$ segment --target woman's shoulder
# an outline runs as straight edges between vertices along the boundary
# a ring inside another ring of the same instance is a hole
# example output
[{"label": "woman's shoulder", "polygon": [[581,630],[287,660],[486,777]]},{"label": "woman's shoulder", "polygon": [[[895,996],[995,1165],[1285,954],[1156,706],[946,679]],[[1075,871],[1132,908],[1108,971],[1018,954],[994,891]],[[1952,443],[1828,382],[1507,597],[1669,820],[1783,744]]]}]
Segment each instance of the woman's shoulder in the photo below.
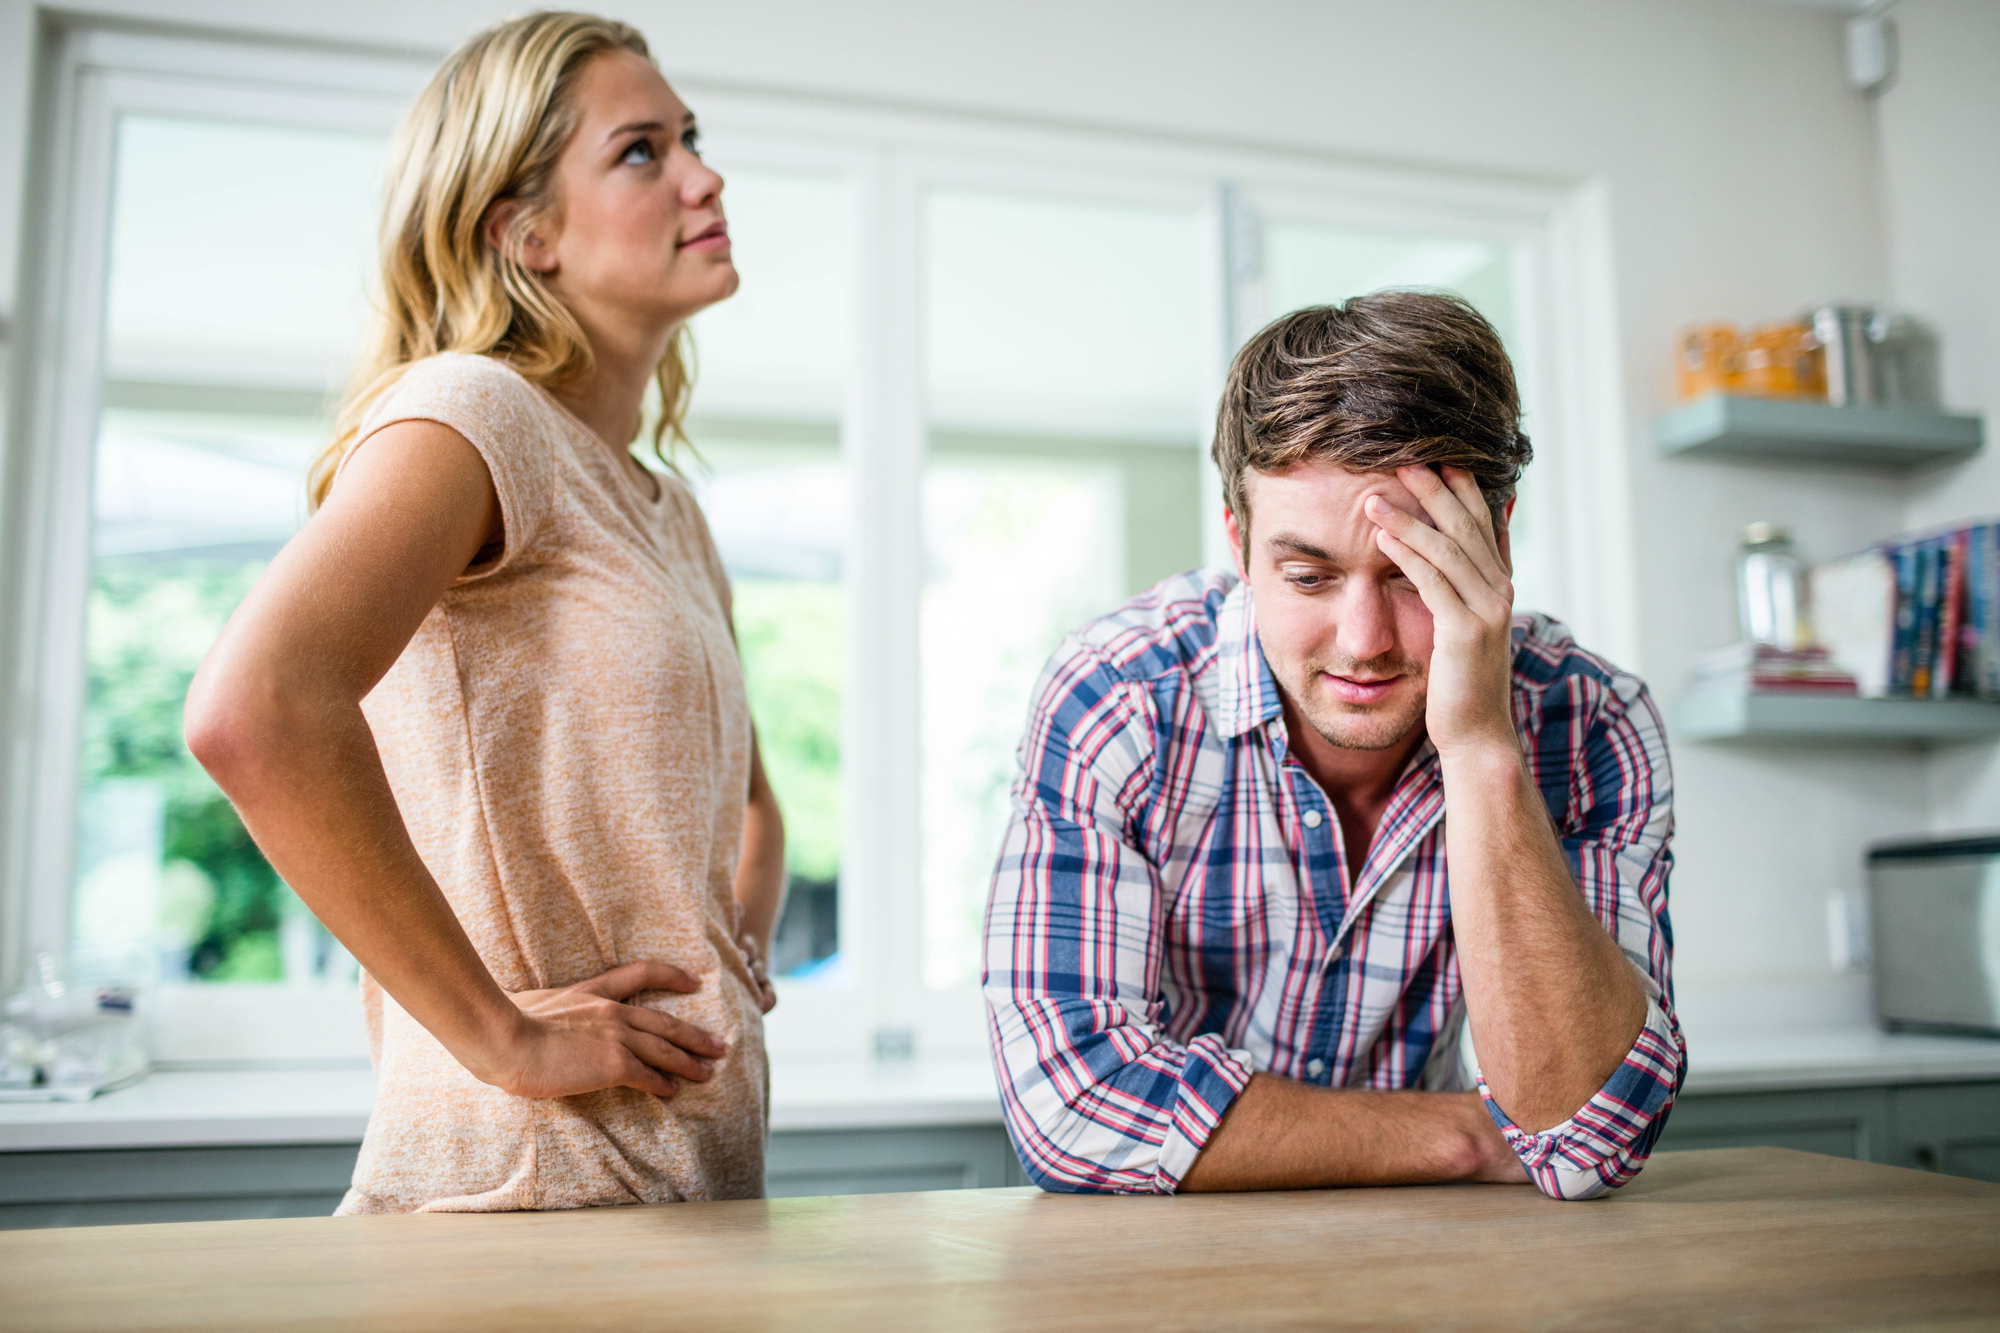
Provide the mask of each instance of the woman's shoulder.
[{"label": "woman's shoulder", "polygon": [[460,422],[503,429],[546,423],[559,417],[542,392],[510,366],[491,356],[447,351],[412,362],[369,412],[373,425],[417,416],[438,419],[461,429]]}]

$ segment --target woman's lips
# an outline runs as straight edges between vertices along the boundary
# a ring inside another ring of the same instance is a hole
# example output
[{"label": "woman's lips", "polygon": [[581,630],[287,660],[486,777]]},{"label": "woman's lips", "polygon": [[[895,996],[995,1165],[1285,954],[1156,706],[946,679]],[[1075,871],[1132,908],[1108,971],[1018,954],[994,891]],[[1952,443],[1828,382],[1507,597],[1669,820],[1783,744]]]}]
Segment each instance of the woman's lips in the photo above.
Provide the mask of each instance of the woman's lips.
[{"label": "woman's lips", "polygon": [[695,236],[681,243],[681,249],[712,249],[729,247],[729,239],[725,223],[718,222]]},{"label": "woman's lips", "polygon": [[1393,677],[1364,680],[1336,675],[1331,673],[1322,673],[1322,677],[1333,696],[1341,702],[1353,705],[1366,705],[1381,702],[1390,694],[1400,677]]}]

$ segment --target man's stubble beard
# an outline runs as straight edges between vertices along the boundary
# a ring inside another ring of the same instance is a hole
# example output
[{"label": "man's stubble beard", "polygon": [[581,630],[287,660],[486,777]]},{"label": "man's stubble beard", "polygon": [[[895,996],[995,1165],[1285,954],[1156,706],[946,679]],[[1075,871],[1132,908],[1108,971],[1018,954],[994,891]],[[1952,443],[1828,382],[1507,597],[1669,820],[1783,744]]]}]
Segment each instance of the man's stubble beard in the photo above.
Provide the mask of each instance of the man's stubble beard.
[{"label": "man's stubble beard", "polygon": [[[1372,752],[1392,749],[1406,742],[1423,723],[1427,698],[1424,672],[1403,661],[1377,659],[1366,663],[1349,663],[1332,666],[1308,663],[1300,672],[1300,679],[1285,684],[1299,713],[1327,743],[1338,748]],[[1321,674],[1329,671],[1337,675],[1398,673],[1404,681],[1414,681],[1417,688],[1390,711],[1375,709],[1360,713],[1327,700],[1318,690],[1300,687],[1317,684]]]}]

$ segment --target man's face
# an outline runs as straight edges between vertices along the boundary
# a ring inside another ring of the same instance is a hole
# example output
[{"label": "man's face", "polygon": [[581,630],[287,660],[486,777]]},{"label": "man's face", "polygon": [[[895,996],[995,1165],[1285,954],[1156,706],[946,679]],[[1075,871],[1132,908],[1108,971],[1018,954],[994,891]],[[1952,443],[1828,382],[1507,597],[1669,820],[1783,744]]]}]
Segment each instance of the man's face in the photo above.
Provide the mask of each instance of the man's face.
[{"label": "man's face", "polygon": [[1295,708],[1327,742],[1342,749],[1388,750],[1407,740],[1423,722],[1433,638],[1433,619],[1414,585],[1377,546],[1378,526],[1367,518],[1363,503],[1373,494],[1433,527],[1420,502],[1392,473],[1355,474],[1328,463],[1307,461],[1277,473],[1246,472],[1244,487],[1251,529],[1246,568],[1241,535],[1232,515],[1226,524],[1239,571],[1253,592],[1259,638],[1273,674]]}]

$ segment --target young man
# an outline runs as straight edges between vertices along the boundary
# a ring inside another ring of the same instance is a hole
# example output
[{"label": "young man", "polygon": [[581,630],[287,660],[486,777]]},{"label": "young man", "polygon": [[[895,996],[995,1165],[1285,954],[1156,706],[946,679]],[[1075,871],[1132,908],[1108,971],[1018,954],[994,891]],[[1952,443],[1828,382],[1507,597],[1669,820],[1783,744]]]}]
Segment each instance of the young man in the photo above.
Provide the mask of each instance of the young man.
[{"label": "young man", "polygon": [[1581,649],[1548,617],[1513,614],[1507,522],[1528,449],[1511,367],[1496,333],[1469,305],[1439,294],[1383,293],[1285,316],[1237,356],[1220,409],[1213,455],[1222,475],[1237,576],[1202,571],[1172,579],[1067,639],[1039,681],[987,917],[985,995],[1009,1129],[1029,1174],[1048,1190],[1170,1192],[1468,1180],[1532,1182],[1556,1198],[1594,1197],[1634,1177],[1664,1124],[1686,1061],[1669,994],[1671,781],[1661,723],[1642,682]]}]

